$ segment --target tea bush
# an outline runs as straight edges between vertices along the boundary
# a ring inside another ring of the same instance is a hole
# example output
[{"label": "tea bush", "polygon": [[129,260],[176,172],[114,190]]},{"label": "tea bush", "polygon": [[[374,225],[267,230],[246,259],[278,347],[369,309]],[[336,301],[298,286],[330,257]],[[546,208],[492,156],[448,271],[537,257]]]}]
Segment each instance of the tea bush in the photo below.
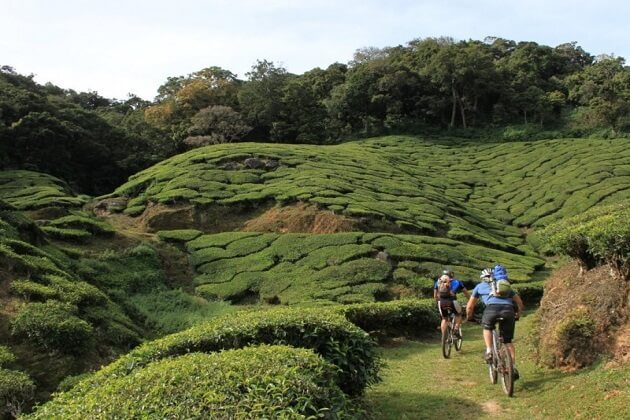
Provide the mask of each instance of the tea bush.
[{"label": "tea bush", "polygon": [[434,299],[424,299],[422,300],[406,300],[348,305],[337,308],[336,311],[343,314],[349,321],[366,331],[379,337],[396,337],[400,336],[413,337],[421,336],[434,331],[440,320]]},{"label": "tea bush", "polygon": [[549,253],[555,253],[564,254],[577,259],[587,268],[591,268],[598,263],[609,263],[619,275],[626,278],[630,277],[630,201],[624,201],[616,204],[596,207],[585,213],[551,225],[539,233],[540,237],[539,241],[544,242],[543,250]]},{"label": "tea bush", "polygon": [[12,171],[0,171],[0,198],[6,201],[19,210],[32,210],[47,207],[78,207],[82,205],[87,201],[87,197],[78,197],[74,195],[69,187],[66,183],[59,179],[50,175],[36,172],[21,170],[14,170]]},{"label": "tea bush", "polygon": [[284,346],[269,346],[263,345],[213,354],[195,353],[155,362],[126,376],[113,377],[97,388],[86,388],[80,393],[62,393],[27,418],[130,418],[138,416],[149,418],[312,418],[318,417],[333,418],[351,417],[354,413],[351,403],[335,382],[337,368],[322,359],[311,351]]},{"label": "tea bush", "polygon": [[0,368],[0,417],[9,414],[13,417],[17,417],[21,412],[24,405],[33,399],[36,387],[34,383],[26,373],[18,371]]},{"label": "tea bush", "polygon": [[85,352],[90,341],[93,337],[93,329],[90,324],[76,316],[76,309],[70,305],[52,300],[42,303],[32,303],[26,304],[12,321],[11,326],[11,331],[14,336],[27,338],[36,345],[48,351],[59,351],[63,353],[78,353]]},{"label": "tea bush", "polygon": [[193,352],[211,353],[227,349],[241,348],[258,344],[282,344],[311,349],[320,355],[339,369],[337,383],[343,391],[351,395],[360,395],[368,385],[379,380],[378,371],[380,362],[375,349],[375,344],[367,334],[340,315],[316,309],[302,308],[298,310],[286,309],[276,309],[267,311],[232,314],[169,336],[142,345],[96,373],[81,383],[71,391],[73,393],[99,386],[111,378],[133,374],[135,370],[157,360]]}]

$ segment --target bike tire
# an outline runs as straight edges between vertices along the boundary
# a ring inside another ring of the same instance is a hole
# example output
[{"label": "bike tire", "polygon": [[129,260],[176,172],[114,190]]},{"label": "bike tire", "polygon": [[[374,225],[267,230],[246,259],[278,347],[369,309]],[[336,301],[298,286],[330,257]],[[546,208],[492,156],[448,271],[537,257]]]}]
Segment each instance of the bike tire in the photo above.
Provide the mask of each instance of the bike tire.
[{"label": "bike tire", "polygon": [[490,380],[493,385],[497,384],[498,377],[498,373],[497,364],[495,359],[494,357],[492,362],[488,364],[488,368]]},{"label": "bike tire", "polygon": [[444,358],[446,359],[450,358],[451,351],[452,341],[451,335],[452,333],[450,325],[447,325],[447,328],[445,332],[442,336],[442,353]]},{"label": "bike tire", "polygon": [[455,348],[457,352],[461,351],[462,346],[463,342],[463,338],[461,336],[461,327],[459,332],[460,334],[459,338],[456,338],[455,341]]},{"label": "bike tire", "polygon": [[501,382],[503,390],[508,397],[512,397],[514,390],[514,374],[513,363],[512,358],[508,350],[505,346],[502,346],[499,354],[501,371]]},{"label": "bike tire", "polygon": [[498,362],[499,364],[497,352],[498,337],[496,331],[492,331],[493,344],[492,353],[493,355],[491,363],[488,364],[489,374],[491,382],[493,385],[497,384],[498,378]]}]

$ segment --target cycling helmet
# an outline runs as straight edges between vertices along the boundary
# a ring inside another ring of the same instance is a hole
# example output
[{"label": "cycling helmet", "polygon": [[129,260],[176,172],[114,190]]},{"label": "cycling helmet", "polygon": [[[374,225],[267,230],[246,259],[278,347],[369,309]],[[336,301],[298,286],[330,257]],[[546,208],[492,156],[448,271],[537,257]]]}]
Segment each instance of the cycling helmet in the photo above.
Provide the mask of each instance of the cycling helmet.
[{"label": "cycling helmet", "polygon": [[448,269],[446,269],[442,271],[442,275],[445,275],[450,277],[451,278],[455,277],[454,276],[454,272]]},{"label": "cycling helmet", "polygon": [[480,277],[482,279],[487,279],[491,277],[492,277],[492,270],[488,268],[486,268],[482,270]]}]

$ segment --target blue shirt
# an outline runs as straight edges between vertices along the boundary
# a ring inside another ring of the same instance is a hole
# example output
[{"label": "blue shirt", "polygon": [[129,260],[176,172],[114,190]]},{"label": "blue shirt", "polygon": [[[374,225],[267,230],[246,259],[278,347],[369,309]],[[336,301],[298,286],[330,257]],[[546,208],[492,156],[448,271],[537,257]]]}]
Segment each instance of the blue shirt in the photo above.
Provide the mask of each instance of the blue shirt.
[{"label": "blue shirt", "polygon": [[512,305],[513,303],[512,297],[517,294],[512,291],[509,297],[490,296],[492,289],[491,285],[487,282],[484,281],[476,285],[472,292],[472,297],[475,298],[481,298],[481,299],[485,305],[490,305],[494,304],[503,305]]},{"label": "blue shirt", "polygon": [[[456,279],[452,279],[450,283],[450,290],[454,295],[458,293],[463,289],[465,288],[464,284],[460,281]],[[438,289],[438,283],[439,281],[440,280],[436,281],[434,285],[434,289]]]}]

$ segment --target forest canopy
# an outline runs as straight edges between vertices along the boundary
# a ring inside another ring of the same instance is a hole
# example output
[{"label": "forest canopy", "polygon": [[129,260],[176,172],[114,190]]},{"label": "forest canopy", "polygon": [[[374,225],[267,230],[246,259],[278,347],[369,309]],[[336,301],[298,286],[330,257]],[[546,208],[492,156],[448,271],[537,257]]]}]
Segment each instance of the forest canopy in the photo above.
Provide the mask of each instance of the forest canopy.
[{"label": "forest canopy", "polygon": [[595,57],[573,42],[552,47],[531,42],[517,42],[500,38],[458,41],[445,37],[413,40],[403,46],[358,49],[349,64],[333,63],[324,69],[316,68],[299,75],[290,73],[280,65],[266,60],[257,60],[243,80],[229,70],[213,66],[182,76],[168,77],[152,102],[130,94],[125,100],[103,98],[96,92],[77,92],[48,84],[43,85],[5,65],[0,70],[0,169],[35,169],[63,178],[79,191],[94,195],[109,192],[132,174],[169,156],[199,145],[237,141],[325,144],[337,143],[346,139],[396,133],[435,134],[448,129],[451,135],[470,137],[484,136],[504,140],[596,135],[600,137],[626,136],[630,129],[630,68],[621,57],[603,55]]}]

